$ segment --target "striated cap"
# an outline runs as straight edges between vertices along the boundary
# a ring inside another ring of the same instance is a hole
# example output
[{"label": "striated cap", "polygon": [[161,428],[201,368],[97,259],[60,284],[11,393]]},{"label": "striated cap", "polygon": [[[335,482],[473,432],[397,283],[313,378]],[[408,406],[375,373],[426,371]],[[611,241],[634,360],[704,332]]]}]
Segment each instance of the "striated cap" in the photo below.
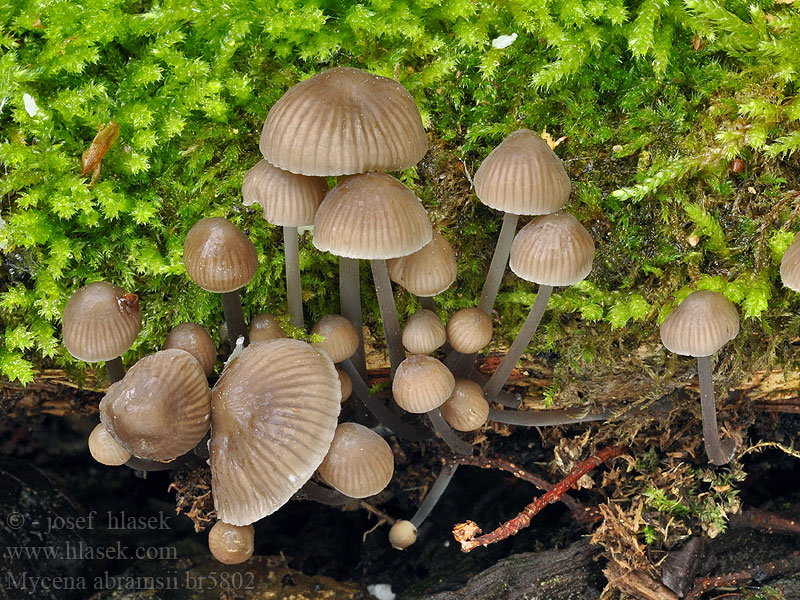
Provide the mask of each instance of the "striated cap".
[{"label": "striated cap", "polygon": [[342,181],[329,192],[317,212],[314,227],[314,244],[319,250],[328,251],[337,256],[361,259],[385,259],[408,255],[420,249],[432,239],[432,228],[428,220],[427,212],[413,192],[397,179],[384,173],[367,173],[349,177]]},{"label": "striated cap", "polygon": [[213,556],[223,564],[238,564],[244,562],[250,558],[254,550],[254,529],[253,525],[240,526],[232,525],[218,520],[209,532],[208,545]]},{"label": "striated cap", "polygon": [[217,349],[211,337],[202,326],[194,323],[182,323],[171,330],[165,341],[163,349],[180,349],[189,352],[200,364],[206,376],[210,375],[213,371],[217,356]]},{"label": "striated cap", "polygon": [[209,447],[214,505],[220,519],[235,525],[248,525],[275,511],[288,501],[311,477],[326,455],[334,436],[341,403],[341,390],[338,376],[330,358],[301,340],[280,339],[248,345],[228,366],[213,389],[212,410],[212,433]]},{"label": "striated cap", "polygon": [[251,319],[248,331],[248,338],[251,343],[266,341],[288,337],[281,327],[277,317],[270,313],[261,313]]},{"label": "striated cap", "polygon": [[323,316],[313,327],[311,333],[321,335],[326,339],[321,342],[316,342],[312,344],[315,348],[325,351],[334,363],[345,361],[355,353],[360,343],[359,335],[352,323],[346,318],[340,315],[331,314]]},{"label": "striated cap", "polygon": [[800,236],[798,236],[785,252],[781,261],[780,270],[781,280],[785,286],[795,291],[800,291]]},{"label": "striated cap", "polygon": [[670,351],[683,356],[703,357],[712,355],[739,333],[739,315],[734,305],[721,294],[710,290],[700,290],[690,294],[666,318],[661,325],[660,332],[662,343]]},{"label": "striated cap", "polygon": [[438,315],[429,310],[421,309],[409,318],[402,332],[402,344],[412,354],[430,354],[443,345],[447,340],[446,329]]},{"label": "striated cap", "polygon": [[461,309],[452,315],[447,324],[446,329],[448,341],[454,350],[463,354],[471,354],[477,352],[489,344],[492,338],[493,328],[491,317],[481,309],[474,307]]},{"label": "striated cap", "polygon": [[521,278],[541,285],[560,286],[572,285],[584,279],[591,270],[595,249],[593,240],[587,230],[570,214],[560,211],[554,213],[537,217],[520,230],[514,239],[510,253],[509,266],[514,273]]},{"label": "striated cap", "polygon": [[166,462],[184,454],[196,446],[207,432],[210,424],[211,392],[201,366],[196,359],[184,350],[168,349],[142,358],[127,372],[122,380],[112,385],[100,403],[100,417],[104,426],[119,444],[136,457]]},{"label": "striated cap", "polygon": [[328,189],[327,183],[324,178],[299,175],[275,167],[265,160],[261,160],[245,174],[242,186],[243,204],[247,206],[257,203],[263,208],[263,218],[269,223],[280,226],[293,227],[313,225],[316,211]]},{"label": "striated cap", "polygon": [[121,356],[131,347],[137,336],[141,326],[141,312],[137,296],[107,282],[99,281],[87,285],[75,292],[67,302],[62,319],[64,344],[71,355],[80,360],[90,362],[107,361]]},{"label": "striated cap", "polygon": [[98,463],[109,466],[119,466],[125,464],[131,457],[131,453],[121,446],[110,434],[101,422],[92,430],[88,442],[89,451],[92,456]]},{"label": "striated cap", "polygon": [[444,364],[432,357],[424,355],[413,355],[402,361],[398,367],[392,385],[393,398],[399,406],[410,413],[425,413],[442,405],[452,393],[455,383],[454,377]]},{"label": "striated cap", "polygon": [[442,234],[434,230],[431,241],[414,253],[387,261],[388,271],[391,279],[414,295],[421,297],[429,297],[434,296],[448,289],[456,279],[457,267],[454,251],[449,243]]},{"label": "striated cap", "polygon": [[408,168],[419,162],[427,152],[427,141],[420,114],[413,97],[398,82],[354,68],[337,67],[318,74],[296,85],[286,92],[270,110],[263,126],[259,149],[268,161],[279,168],[304,175],[321,176],[336,176],[373,171],[393,171]]},{"label": "striated cap", "polygon": [[504,212],[522,215],[543,215],[559,210],[566,204],[570,193],[570,181],[561,161],[546,142],[532,130],[523,129],[511,133],[483,162],[476,173],[474,179],[476,194],[483,204]]},{"label": "striated cap", "polygon": [[353,390],[353,384],[351,379],[347,372],[338,367],[336,367],[337,374],[339,378],[342,398],[341,397],[342,402],[346,401],[351,395]]},{"label": "striated cap", "polygon": [[365,426],[355,423],[343,423],[338,426],[329,451],[319,468],[319,472],[324,481],[343,494],[352,498],[363,498],[377,494],[383,490],[391,480],[394,470],[394,460],[392,451],[387,442],[379,435]]},{"label": "striated cap", "polygon": [[446,422],[455,430],[464,432],[475,430],[484,425],[488,419],[489,407],[480,385],[473,381],[465,379],[457,379],[453,393],[440,408],[441,413]]},{"label": "striated cap", "polygon": [[184,243],[184,263],[189,277],[200,287],[213,293],[224,293],[236,290],[247,284],[254,276],[258,263],[257,254],[254,246],[247,236],[229,221],[223,218],[215,217],[200,220],[189,230]]}]

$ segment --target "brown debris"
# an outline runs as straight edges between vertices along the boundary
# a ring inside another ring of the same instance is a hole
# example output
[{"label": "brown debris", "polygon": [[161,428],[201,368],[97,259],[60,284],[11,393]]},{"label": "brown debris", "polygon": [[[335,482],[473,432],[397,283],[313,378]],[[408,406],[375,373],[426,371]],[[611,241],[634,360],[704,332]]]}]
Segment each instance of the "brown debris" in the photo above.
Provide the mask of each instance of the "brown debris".
[{"label": "brown debris", "polygon": [[612,560],[603,572],[608,580],[610,586],[639,600],[678,600],[678,596],[643,570],[629,570]]},{"label": "brown debris", "polygon": [[201,532],[214,523],[217,517],[214,507],[210,482],[211,478],[210,469],[206,466],[200,466],[190,470],[177,472],[167,491],[176,491],[176,514],[184,513],[193,521],[196,532]]}]

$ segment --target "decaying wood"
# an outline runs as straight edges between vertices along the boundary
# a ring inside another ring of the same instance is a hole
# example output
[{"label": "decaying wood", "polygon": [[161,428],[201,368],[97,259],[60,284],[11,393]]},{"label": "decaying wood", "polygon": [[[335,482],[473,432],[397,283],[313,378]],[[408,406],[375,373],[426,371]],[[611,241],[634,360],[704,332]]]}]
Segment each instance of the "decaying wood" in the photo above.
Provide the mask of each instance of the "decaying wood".
[{"label": "decaying wood", "polygon": [[639,570],[630,571],[612,560],[603,572],[608,580],[610,586],[639,600],[678,600],[678,596],[668,588],[643,571]]},{"label": "decaying wood", "polygon": [[759,583],[776,576],[800,571],[800,550],[779,560],[751,567],[745,570],[718,576],[697,579],[693,587],[686,596],[686,600],[698,600],[709,591],[722,587],[736,587],[753,582]]}]

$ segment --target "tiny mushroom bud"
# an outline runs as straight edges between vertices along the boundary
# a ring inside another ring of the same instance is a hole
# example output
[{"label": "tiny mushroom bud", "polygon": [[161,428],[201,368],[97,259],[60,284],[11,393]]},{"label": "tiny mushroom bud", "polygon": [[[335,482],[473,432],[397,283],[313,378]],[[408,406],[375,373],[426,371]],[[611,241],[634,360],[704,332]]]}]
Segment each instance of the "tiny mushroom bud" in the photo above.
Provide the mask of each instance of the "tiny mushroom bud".
[{"label": "tiny mushroom bud", "polygon": [[213,556],[222,563],[227,565],[238,564],[246,561],[252,556],[254,549],[254,529],[253,525],[238,526],[229,524],[219,520],[214,525],[209,532],[208,545]]},{"label": "tiny mushroom bud", "polygon": [[342,391],[342,402],[346,401],[351,395],[353,391],[353,383],[351,378],[346,371],[337,366],[336,369],[339,378]]},{"label": "tiny mushroom bud", "polygon": [[89,437],[88,444],[90,453],[95,460],[102,464],[110,466],[119,466],[125,464],[131,457],[131,453],[121,446],[109,433],[103,424],[101,423],[94,428]]},{"label": "tiny mushroom bud", "polygon": [[786,287],[795,291],[800,291],[800,235],[794,241],[787,249],[783,255],[781,262],[780,269],[781,280]]},{"label": "tiny mushroom bud", "polygon": [[440,408],[442,415],[447,423],[456,430],[464,432],[476,430],[486,423],[489,412],[489,405],[485,399],[481,386],[473,381],[464,379],[457,379],[453,393]]},{"label": "tiny mushroom bud", "polygon": [[350,321],[342,315],[324,315],[313,327],[311,333],[322,336],[325,340],[312,343],[315,348],[326,352],[334,363],[340,363],[350,358],[355,353],[360,341],[358,334]]},{"label": "tiny mushroom bud", "polygon": [[452,393],[455,385],[455,380],[452,374],[440,361],[432,357],[424,355],[414,355],[405,359],[397,369],[392,385],[393,396],[397,404],[406,411],[413,413],[424,413],[437,408],[443,404]]},{"label": "tiny mushroom bud", "polygon": [[261,313],[251,319],[248,331],[249,341],[252,343],[277,339],[287,338],[287,335],[281,327],[277,318],[272,313]]},{"label": "tiny mushroom bud", "polygon": [[194,323],[182,323],[171,330],[165,341],[163,349],[169,349],[173,348],[187,351],[199,362],[206,376],[210,376],[213,371],[217,356],[217,349],[212,339],[203,327]]},{"label": "tiny mushroom bud", "polygon": [[417,529],[414,524],[407,520],[398,520],[391,528],[389,534],[389,540],[392,547],[399,550],[403,550],[414,544],[417,538]]},{"label": "tiny mushroom bud", "polygon": [[449,320],[446,328],[448,341],[454,350],[463,354],[469,354],[477,352],[489,344],[492,338],[493,329],[491,317],[481,309],[472,307],[459,310]]},{"label": "tiny mushroom bud", "polygon": [[409,255],[388,260],[387,267],[391,279],[414,295],[421,297],[430,297],[441,293],[449,288],[455,280],[457,275],[457,267],[455,255],[451,246],[441,233],[434,229],[431,241],[420,249]]},{"label": "tiny mushroom bud", "polygon": [[411,354],[430,354],[446,343],[447,337],[446,329],[438,315],[430,310],[423,309],[418,311],[408,319],[402,333],[402,343]]},{"label": "tiny mushroom bud", "polygon": [[329,451],[319,468],[319,472],[324,481],[343,494],[352,498],[362,498],[374,495],[382,491],[391,480],[394,470],[394,460],[391,448],[381,436],[364,426],[356,423],[343,423],[338,426]]}]

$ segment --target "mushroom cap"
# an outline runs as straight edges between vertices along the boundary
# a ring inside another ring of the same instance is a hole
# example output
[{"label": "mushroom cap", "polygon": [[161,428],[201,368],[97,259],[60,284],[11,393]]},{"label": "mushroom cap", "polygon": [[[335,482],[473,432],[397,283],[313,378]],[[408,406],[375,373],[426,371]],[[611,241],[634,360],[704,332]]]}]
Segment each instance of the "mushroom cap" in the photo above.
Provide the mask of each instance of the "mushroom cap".
[{"label": "mushroom cap", "polygon": [[105,427],[118,443],[136,457],[165,462],[187,453],[200,442],[210,426],[211,393],[204,372],[198,361],[186,351],[178,349],[167,349],[142,358],[127,372],[122,380],[110,386],[100,405],[100,418]]},{"label": "mushroom cap", "polygon": [[337,366],[336,369],[339,379],[341,388],[342,398],[341,397],[342,402],[346,401],[352,394],[353,388],[352,380],[347,372]]},{"label": "mushroom cap", "polygon": [[536,215],[547,214],[561,209],[567,202],[570,192],[570,180],[561,161],[546,142],[532,130],[522,129],[509,134],[501,144],[494,149],[480,166],[474,177],[474,183],[477,196],[483,204],[504,212],[521,215]]},{"label": "mushroom cap", "polygon": [[392,384],[392,390],[395,401],[401,408],[412,413],[425,413],[442,405],[452,393],[455,383],[454,377],[444,364],[435,358],[424,355],[413,355],[402,361],[396,371]]},{"label": "mushroom cap", "polygon": [[275,511],[288,501],[311,477],[324,458],[334,437],[341,401],[341,389],[334,365],[328,356],[299,340],[280,339],[248,345],[228,366],[213,389],[212,408],[212,432],[209,446],[214,506],[220,519],[235,525],[248,525]]},{"label": "mushroom cap", "polygon": [[389,541],[394,549],[403,550],[415,543],[417,536],[417,529],[411,521],[405,520],[398,520],[391,528],[389,534]]},{"label": "mushroom cap", "polygon": [[165,341],[163,350],[175,348],[187,351],[199,362],[207,378],[213,371],[217,356],[217,349],[211,337],[203,327],[194,323],[182,323],[171,330]]},{"label": "mushroom cap", "polygon": [[268,161],[279,168],[304,175],[321,176],[336,176],[373,171],[393,171],[408,168],[419,162],[427,152],[427,141],[420,114],[413,97],[398,82],[354,68],[337,67],[318,74],[292,87],[276,103],[269,112],[261,133],[260,150]]},{"label": "mushroom cap", "polygon": [[214,557],[223,564],[238,564],[246,561],[252,556],[254,549],[254,529],[253,525],[240,526],[232,525],[218,520],[210,530],[208,540],[209,549]]},{"label": "mushroom cap", "polygon": [[102,423],[99,423],[93,430],[89,436],[88,445],[90,453],[95,460],[101,464],[109,466],[119,466],[125,464],[131,457],[131,453],[121,446],[110,434]]},{"label": "mushroom cap", "polygon": [[722,294],[709,290],[700,290],[691,293],[666,318],[661,325],[660,332],[662,343],[670,351],[683,356],[703,357],[712,355],[738,334],[740,324],[738,312],[735,306]]},{"label": "mushroom cap", "polygon": [[338,426],[329,451],[319,468],[319,473],[326,482],[344,495],[354,498],[363,498],[377,494],[383,490],[391,480],[394,470],[394,460],[391,448],[382,437],[365,426],[355,423],[343,423]]},{"label": "mushroom cap", "polygon": [[780,270],[781,280],[785,286],[795,291],[800,291],[800,235],[794,241],[787,249],[784,254],[781,261]]},{"label": "mushroom cap", "polygon": [[443,345],[447,340],[446,329],[439,316],[430,310],[422,309],[413,314],[406,323],[402,333],[402,344],[412,354],[430,354]]},{"label": "mushroom cap", "polygon": [[261,313],[251,319],[248,331],[248,336],[250,343],[253,343],[278,339],[287,338],[287,334],[282,329],[279,321],[276,316],[270,313]]},{"label": "mushroom cap", "polygon": [[317,349],[325,351],[334,363],[339,363],[353,356],[360,344],[360,338],[351,321],[340,315],[330,314],[322,317],[312,328],[311,333],[321,335],[326,339],[321,342],[315,342],[311,345]]},{"label": "mushroom cap", "polygon": [[484,396],[481,386],[473,381],[465,379],[457,379],[453,393],[440,408],[441,413],[446,422],[456,430],[464,432],[476,430],[487,422],[489,411],[489,405]]},{"label": "mushroom cap", "polygon": [[557,286],[572,285],[584,279],[591,271],[595,248],[591,236],[578,220],[568,213],[559,211],[535,218],[521,229],[514,239],[510,252],[509,267],[520,278],[542,285]]},{"label": "mushroom cap", "polygon": [[474,307],[468,307],[458,311],[451,316],[446,326],[447,338],[453,349],[463,354],[471,354],[479,351],[491,342],[493,331],[493,327],[491,317],[481,309]]},{"label": "mushroom cap", "polygon": [[200,219],[189,231],[184,242],[184,263],[189,277],[200,287],[213,293],[224,293],[234,291],[246,285],[254,275],[258,264],[257,253],[254,246],[247,236],[228,220],[218,217]]},{"label": "mushroom cap", "polygon": [[293,227],[313,225],[316,211],[328,189],[326,180],[321,177],[310,177],[293,173],[277,168],[265,160],[261,160],[245,174],[242,186],[243,205],[248,206],[258,202],[263,210],[263,218],[269,223],[280,226]]},{"label": "mushroom cap", "polygon": [[103,281],[88,284],[73,293],[67,303],[62,318],[63,340],[68,352],[77,359],[89,362],[107,361],[121,356],[131,347],[137,336],[141,326],[141,312],[137,296],[126,292],[122,288]]},{"label": "mushroom cap", "polygon": [[387,261],[388,271],[391,279],[414,295],[421,297],[429,297],[434,296],[448,289],[456,279],[457,273],[457,267],[455,255],[451,246],[441,233],[434,230],[430,242],[414,253]]},{"label": "mushroom cap", "polygon": [[338,256],[360,259],[385,259],[408,255],[420,249],[432,240],[432,229],[426,211],[414,193],[397,179],[384,173],[366,173],[348,177],[335,186],[326,196],[319,208],[315,218],[313,243],[319,250],[328,251]]}]

